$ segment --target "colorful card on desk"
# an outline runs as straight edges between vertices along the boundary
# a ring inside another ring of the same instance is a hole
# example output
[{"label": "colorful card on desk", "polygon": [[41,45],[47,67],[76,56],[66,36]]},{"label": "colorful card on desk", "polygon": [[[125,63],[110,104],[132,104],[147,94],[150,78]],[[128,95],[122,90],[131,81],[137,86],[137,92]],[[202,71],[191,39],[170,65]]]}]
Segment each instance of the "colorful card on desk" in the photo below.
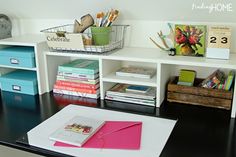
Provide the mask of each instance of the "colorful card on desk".
[{"label": "colorful card on desk", "polygon": [[86,117],[76,116],[70,120],[65,124],[54,132],[49,137],[50,140],[59,141],[74,145],[81,146],[89,140],[105,123],[105,121],[87,118]]},{"label": "colorful card on desk", "polygon": [[[82,147],[85,148],[90,148],[119,149],[130,149],[135,150],[140,149],[141,138],[142,126],[142,122],[124,121],[106,121],[106,122],[103,127],[86,142]],[[53,146],[66,147],[80,147],[72,145],[60,142],[56,142]]]}]

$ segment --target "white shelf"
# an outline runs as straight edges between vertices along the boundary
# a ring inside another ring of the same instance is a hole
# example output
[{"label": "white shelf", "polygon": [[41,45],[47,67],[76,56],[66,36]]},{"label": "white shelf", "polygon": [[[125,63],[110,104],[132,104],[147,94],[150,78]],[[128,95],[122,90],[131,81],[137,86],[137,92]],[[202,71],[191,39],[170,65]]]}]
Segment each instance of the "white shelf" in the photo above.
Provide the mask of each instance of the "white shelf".
[{"label": "white shelf", "polygon": [[12,46],[25,46],[34,47],[35,57],[36,68],[29,68],[13,66],[0,65],[0,67],[7,68],[17,69],[26,70],[35,71],[37,75],[38,86],[38,90],[39,94],[42,94],[46,92],[45,86],[46,82],[46,78],[45,65],[43,57],[43,52],[46,51],[47,47],[44,35],[26,34],[25,35],[17,36],[11,37],[13,38],[8,38],[0,40],[0,45],[1,47]]},{"label": "white shelf", "polygon": [[156,63],[158,59],[162,54],[164,52],[160,52],[158,49],[150,48],[136,48],[126,47],[126,48],[114,50],[114,51],[107,53],[103,53],[99,54],[95,53],[84,53],[68,52],[52,51],[54,52],[49,51],[45,52],[46,55],[57,56],[77,57],[86,58],[106,59],[113,60],[133,61],[140,62],[145,62]]},{"label": "white shelf", "polygon": [[96,54],[92,54],[80,53],[72,52],[74,53],[68,52],[51,51],[47,51],[46,50],[45,55],[51,56],[55,56],[68,57],[73,57],[77,58],[75,57],[79,58],[77,57],[82,58],[97,59],[98,59],[102,56]]},{"label": "white shelf", "polygon": [[12,66],[0,65],[0,67],[5,68],[18,69],[24,70],[37,71],[37,69],[36,68],[32,68],[18,67]]},{"label": "white shelf", "polygon": [[[213,59],[209,59],[204,57],[200,57],[182,56],[171,56],[162,53],[162,55],[160,55],[159,62],[163,64],[169,64],[174,65],[172,64],[179,65],[195,66],[206,67],[224,68],[232,69],[236,69],[236,54],[231,54],[230,59],[228,60]],[[160,51],[159,53],[161,53]]]},{"label": "white shelf", "polygon": [[10,45],[14,46],[12,45],[19,46],[38,46],[36,45],[42,42],[45,42],[45,36],[43,35],[27,34],[24,35],[18,36],[11,37],[13,38],[8,38],[0,40],[0,45]]},{"label": "white shelf", "polygon": [[[101,98],[103,99],[105,95],[105,91],[112,87],[116,83],[120,83],[142,85],[156,87],[157,91],[157,102],[156,106],[160,106],[165,98],[166,89],[166,85],[170,77],[174,75],[173,72],[177,72],[179,69],[177,68],[196,68],[199,75],[201,73],[208,76],[211,71],[218,68],[223,69],[227,71],[232,69],[236,70],[236,54],[232,54],[229,60],[209,59],[202,57],[178,56],[169,56],[167,52],[160,51],[156,48],[137,48],[127,47],[125,48],[116,50],[109,53],[101,54],[96,54],[57,52],[53,52],[45,51],[46,57],[44,57],[47,61],[46,60],[49,75],[47,83],[48,83],[48,90],[50,90],[55,82],[55,78],[57,66],[63,63],[70,61],[71,59],[78,58],[95,59],[99,60],[100,78],[100,88]],[[116,76],[115,71],[124,66],[133,64],[139,66],[149,66],[156,69],[156,76],[151,79],[141,79],[137,78]],[[231,116],[235,118],[236,106],[236,92],[234,92],[234,98],[232,103],[232,107]],[[236,83],[233,85],[236,86]]]},{"label": "white shelf", "polygon": [[111,53],[112,54],[106,56],[102,56],[102,59],[108,59],[119,60],[130,61],[143,62],[147,62],[156,63],[162,54],[158,49],[150,48],[137,48],[127,47],[122,49],[115,51],[117,52]]},{"label": "white shelf", "polygon": [[170,56],[165,52],[159,50],[155,48],[137,48],[127,47],[122,49],[116,50],[111,53],[107,54],[94,54],[78,53],[56,52],[52,52],[48,51],[44,53],[47,55],[56,56],[77,57],[84,58],[99,59],[120,60],[126,61],[145,62],[156,63],[176,65],[198,66],[205,67],[212,67],[221,68],[236,69],[236,54],[231,54],[230,59],[228,60],[212,59],[208,59],[204,57],[179,56]]},{"label": "white shelf", "polygon": [[156,76],[155,76],[150,79],[144,79],[140,78],[128,77],[116,76],[115,72],[110,74],[106,76],[104,76],[101,80],[101,81],[108,82],[119,83],[130,84],[139,85],[148,86],[157,87],[157,80]]}]

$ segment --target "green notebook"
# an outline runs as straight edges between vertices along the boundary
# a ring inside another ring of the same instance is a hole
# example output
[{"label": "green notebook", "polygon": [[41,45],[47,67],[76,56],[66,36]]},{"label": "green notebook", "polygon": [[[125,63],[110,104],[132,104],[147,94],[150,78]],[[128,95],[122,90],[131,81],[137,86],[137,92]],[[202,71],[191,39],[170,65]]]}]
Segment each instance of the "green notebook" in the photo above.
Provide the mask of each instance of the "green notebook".
[{"label": "green notebook", "polygon": [[225,87],[225,90],[230,90],[231,86],[233,82],[234,76],[235,75],[234,71],[231,70],[228,75]]},{"label": "green notebook", "polygon": [[193,86],[194,81],[196,74],[196,72],[192,70],[187,70],[184,69],[180,70],[180,72],[178,82],[177,84],[180,85]]}]

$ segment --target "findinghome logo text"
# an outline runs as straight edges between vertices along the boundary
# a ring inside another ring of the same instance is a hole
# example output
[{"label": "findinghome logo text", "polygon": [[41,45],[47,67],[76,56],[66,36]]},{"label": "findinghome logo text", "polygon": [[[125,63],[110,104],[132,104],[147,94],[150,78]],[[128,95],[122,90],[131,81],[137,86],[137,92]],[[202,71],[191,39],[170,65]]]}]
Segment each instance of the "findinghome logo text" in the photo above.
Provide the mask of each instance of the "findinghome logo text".
[{"label": "findinghome logo text", "polygon": [[192,10],[208,10],[209,13],[218,12],[233,12],[233,7],[232,3],[214,3],[208,4],[201,2],[203,3],[193,3],[192,6]]}]

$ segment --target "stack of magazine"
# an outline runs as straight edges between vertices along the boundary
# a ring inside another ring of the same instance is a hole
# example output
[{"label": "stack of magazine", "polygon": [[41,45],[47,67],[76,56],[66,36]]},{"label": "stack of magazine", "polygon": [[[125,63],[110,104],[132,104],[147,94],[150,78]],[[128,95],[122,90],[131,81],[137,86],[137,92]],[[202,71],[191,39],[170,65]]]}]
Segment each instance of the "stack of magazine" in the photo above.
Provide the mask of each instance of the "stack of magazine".
[{"label": "stack of magazine", "polygon": [[91,60],[79,59],[59,66],[58,69],[57,79],[53,89],[54,93],[64,94],[78,96],[90,98],[95,98],[95,99],[99,98],[100,93],[99,92],[99,65],[98,61],[94,60]]},{"label": "stack of magazine", "polygon": [[116,70],[116,74],[117,76],[132,77],[137,78],[150,79],[152,78],[156,71],[155,69],[140,67],[122,67],[122,68],[117,71]]},{"label": "stack of magazine", "polygon": [[106,91],[106,94],[105,99],[108,100],[112,100],[124,102],[139,104],[153,106],[155,106],[156,98],[156,88],[152,87],[136,85],[121,84],[117,84],[110,89],[111,90]]}]

